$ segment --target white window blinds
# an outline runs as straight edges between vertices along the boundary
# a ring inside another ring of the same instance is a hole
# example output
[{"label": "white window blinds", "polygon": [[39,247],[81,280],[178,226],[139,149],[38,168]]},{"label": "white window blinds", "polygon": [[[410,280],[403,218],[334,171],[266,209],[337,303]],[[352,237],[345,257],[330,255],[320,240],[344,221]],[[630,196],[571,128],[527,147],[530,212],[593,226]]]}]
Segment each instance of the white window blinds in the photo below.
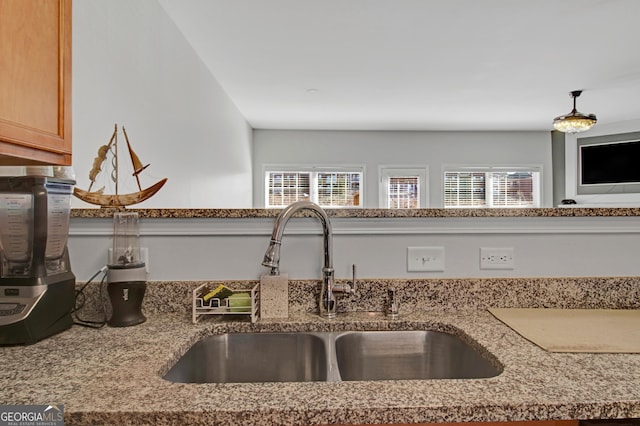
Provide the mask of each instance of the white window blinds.
[{"label": "white window blinds", "polygon": [[297,201],[306,200],[310,200],[310,191],[311,173],[307,172],[271,172],[267,174],[267,207],[281,206],[285,206]]},{"label": "white window blinds", "polygon": [[495,208],[540,207],[540,171],[513,169],[515,170],[487,171],[449,170],[444,172],[444,208],[472,208],[476,207]]},{"label": "white window blinds", "polygon": [[485,182],[485,173],[471,172],[445,172],[444,179],[444,207],[482,207],[486,205]]},{"label": "white window blinds", "polygon": [[383,166],[379,168],[380,177],[379,194],[379,208],[398,209],[423,208],[428,207],[427,192],[427,168],[398,167],[388,166]]},{"label": "white window blinds", "polygon": [[317,203],[323,207],[355,207],[359,206],[360,183],[360,172],[332,172],[326,173],[317,173]]},{"label": "white window blinds", "polygon": [[538,195],[534,190],[537,186],[537,175],[532,172],[519,172],[513,173],[501,172],[501,173],[491,173],[491,198],[493,207],[538,207]]},{"label": "white window blinds", "polygon": [[420,208],[420,181],[418,176],[392,176],[388,178],[387,185],[387,191],[388,195],[387,200],[387,208],[397,209],[412,208]]},{"label": "white window blinds", "polygon": [[361,191],[362,171],[343,171],[325,170],[319,171],[265,171],[265,208],[284,207],[296,201],[305,200],[314,202],[324,208],[331,208],[362,207],[360,195]]}]

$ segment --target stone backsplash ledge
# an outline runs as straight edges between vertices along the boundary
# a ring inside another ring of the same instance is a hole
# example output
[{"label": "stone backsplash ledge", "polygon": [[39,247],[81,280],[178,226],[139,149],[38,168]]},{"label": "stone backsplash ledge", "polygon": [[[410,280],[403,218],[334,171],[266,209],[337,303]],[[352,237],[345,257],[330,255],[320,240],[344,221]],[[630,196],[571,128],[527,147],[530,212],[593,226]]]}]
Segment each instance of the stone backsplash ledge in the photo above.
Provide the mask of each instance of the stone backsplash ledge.
[{"label": "stone backsplash ledge", "polygon": [[[357,294],[344,297],[338,296],[338,312],[382,312],[386,306],[388,289],[393,287],[400,302],[400,314],[417,311],[484,309],[492,307],[577,308],[640,309],[640,277],[576,277],[561,278],[491,278],[439,279],[363,279],[358,282]],[[143,313],[191,313],[192,291],[204,282],[209,283],[212,288],[219,284],[223,284],[233,289],[250,289],[259,282],[254,280],[241,281],[149,281],[143,304]],[[321,282],[314,280],[290,280],[289,285],[289,314],[316,312]],[[79,313],[83,316],[94,316],[102,311],[101,296],[108,311],[110,306],[106,292],[106,284],[94,283],[88,284],[84,290],[86,301]],[[84,283],[78,283],[77,288],[81,287]],[[336,280],[340,283],[349,280]]]}]

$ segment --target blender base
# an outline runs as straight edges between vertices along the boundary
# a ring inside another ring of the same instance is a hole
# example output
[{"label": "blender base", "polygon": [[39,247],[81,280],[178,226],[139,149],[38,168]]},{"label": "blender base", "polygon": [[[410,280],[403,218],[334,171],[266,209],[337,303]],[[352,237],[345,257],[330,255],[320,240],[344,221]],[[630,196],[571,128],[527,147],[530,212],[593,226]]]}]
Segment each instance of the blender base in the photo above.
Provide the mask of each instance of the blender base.
[{"label": "blender base", "polygon": [[75,277],[71,274],[69,279],[48,284],[47,290],[41,295],[31,311],[24,319],[8,324],[0,326],[0,345],[10,345],[31,344],[68,329],[74,324],[71,315],[75,300]]},{"label": "blender base", "polygon": [[130,282],[113,282],[108,284],[108,293],[110,298],[112,309],[112,318],[106,323],[112,327],[120,327],[133,326],[145,322],[146,318],[141,311],[142,303],[146,289],[146,281],[132,281]]}]

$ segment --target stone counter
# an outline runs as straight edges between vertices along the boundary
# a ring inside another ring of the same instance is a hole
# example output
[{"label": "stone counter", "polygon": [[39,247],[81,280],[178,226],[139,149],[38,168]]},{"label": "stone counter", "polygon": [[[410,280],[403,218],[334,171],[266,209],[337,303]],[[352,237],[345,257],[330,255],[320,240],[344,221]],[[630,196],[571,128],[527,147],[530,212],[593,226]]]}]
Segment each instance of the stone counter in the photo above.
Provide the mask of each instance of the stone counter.
[{"label": "stone counter", "polygon": [[[415,218],[498,217],[617,217],[640,216],[640,208],[601,208],[568,207],[564,208],[498,208],[482,209],[470,208],[464,209],[454,208],[450,209],[436,208],[410,209],[326,209],[327,216],[334,218]],[[253,209],[249,208],[227,209],[199,209],[195,208],[187,209],[170,208],[164,209],[141,209],[129,208],[125,209],[103,208],[76,208],[71,210],[71,217],[78,218],[112,218],[114,213],[118,211],[137,212],[141,218],[276,218],[282,209]],[[301,211],[296,216],[312,216],[311,212]]]},{"label": "stone counter", "polygon": [[[298,313],[286,320],[263,320],[255,324],[245,321],[208,318],[194,325],[186,314],[151,313],[147,322],[133,327],[92,329],[76,326],[67,331],[28,347],[1,347],[0,401],[5,404],[65,404],[65,424],[74,425],[172,425],[176,424],[265,425],[307,425],[336,424],[495,421],[640,417],[640,354],[562,354],[546,352],[523,338],[482,309],[446,311],[421,311],[403,314],[399,320],[390,321],[380,317],[369,318],[360,314],[343,314],[334,320],[324,320],[313,314]],[[178,384],[165,381],[161,377],[193,343],[208,335],[225,332],[320,331],[332,331],[350,329],[436,329],[460,335],[492,354],[505,369],[495,378],[467,380],[421,380],[323,383],[199,384]]]}]

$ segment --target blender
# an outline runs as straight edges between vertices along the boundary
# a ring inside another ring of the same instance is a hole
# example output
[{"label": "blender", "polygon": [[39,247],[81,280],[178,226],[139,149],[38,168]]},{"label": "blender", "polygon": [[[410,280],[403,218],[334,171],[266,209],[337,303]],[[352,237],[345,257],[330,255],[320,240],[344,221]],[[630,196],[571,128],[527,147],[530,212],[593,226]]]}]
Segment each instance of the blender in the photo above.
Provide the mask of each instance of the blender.
[{"label": "blender", "polygon": [[108,323],[112,327],[132,326],[145,322],[146,318],[141,311],[142,303],[146,289],[146,283],[147,275],[145,263],[141,260],[139,241],[139,221],[137,212],[115,212],[114,217],[114,226],[113,247],[110,261],[108,265],[107,288],[112,308],[112,315]]},{"label": "blender", "polygon": [[67,245],[70,216],[70,200],[75,180],[40,176],[0,176],[0,345],[30,344],[67,329],[73,324],[71,314],[75,301],[75,277],[71,271]]}]

